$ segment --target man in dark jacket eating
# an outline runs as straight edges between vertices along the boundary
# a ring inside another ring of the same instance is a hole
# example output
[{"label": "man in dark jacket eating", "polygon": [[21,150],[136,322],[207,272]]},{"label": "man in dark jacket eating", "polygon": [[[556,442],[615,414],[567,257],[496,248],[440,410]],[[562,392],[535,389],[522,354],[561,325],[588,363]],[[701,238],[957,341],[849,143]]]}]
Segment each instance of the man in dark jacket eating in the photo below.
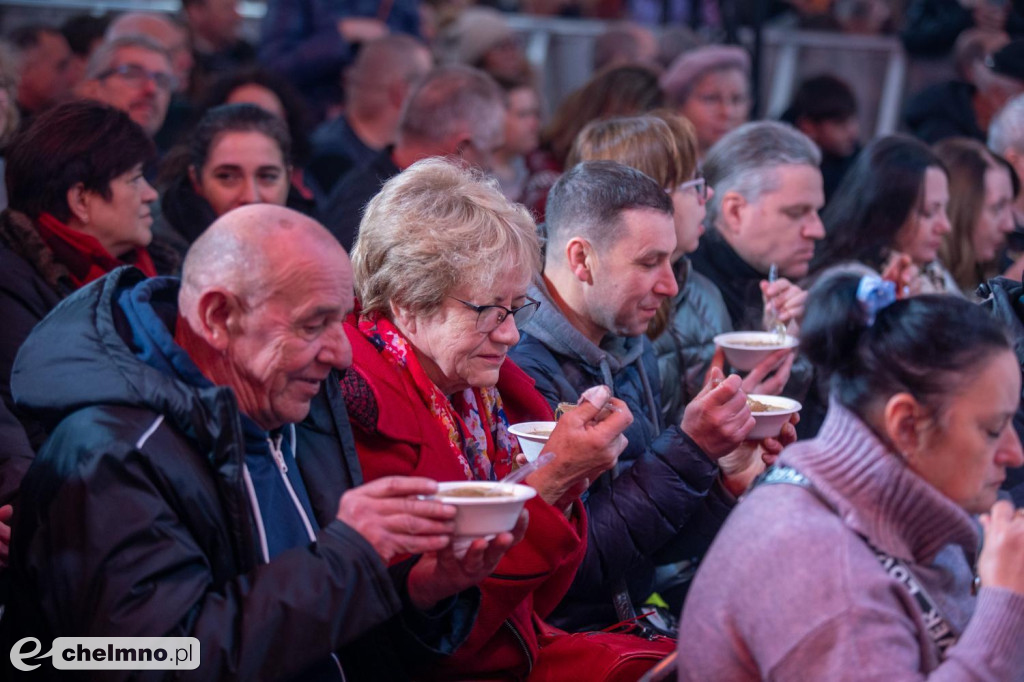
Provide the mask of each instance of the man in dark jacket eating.
[{"label": "man in dark jacket eating", "polygon": [[[509,532],[474,544],[461,560],[451,550],[454,508],[418,497],[437,490],[430,479],[392,476],[363,486],[344,406],[329,375],[350,365],[352,354],[341,323],[353,307],[352,272],[345,252],[321,225],[282,206],[254,205],[225,214],[194,244],[185,261],[182,279],[148,279],[126,267],[79,291],[34,329],[16,364],[12,384],[17,403],[46,422],[50,435],[24,480],[12,546],[13,596],[4,619],[9,645],[25,637],[37,638],[47,652],[54,637],[196,637],[201,645],[199,679],[404,679],[420,658],[450,653],[469,632],[480,597],[472,586],[487,576],[516,538]],[[296,429],[322,390],[311,425]],[[43,657],[38,672],[57,673]],[[130,671],[110,671],[107,680],[134,674]],[[413,557],[388,568],[394,556]]]},{"label": "man in dark jacket eating", "polygon": [[[568,595],[554,615],[555,623],[570,630],[601,627],[629,615],[628,603],[645,599],[652,590],[655,566],[701,555],[750,480],[763,468],[753,445],[742,444],[754,424],[738,375],[724,379],[716,368],[714,380],[687,406],[680,424],[665,424],[660,406],[660,382],[654,350],[644,333],[660,305],[679,291],[670,258],[677,246],[671,199],[657,183],[641,172],[612,161],[589,161],[570,169],[553,188],[547,203],[547,240],[543,275],[528,295],[543,302],[510,355],[536,382],[536,388],[553,404],[577,401],[580,392],[595,384],[607,384],[628,406],[635,420],[625,434],[629,442],[613,475],[605,475],[590,487],[587,505],[590,520],[588,552]],[[778,442],[768,444],[777,453]]]}]

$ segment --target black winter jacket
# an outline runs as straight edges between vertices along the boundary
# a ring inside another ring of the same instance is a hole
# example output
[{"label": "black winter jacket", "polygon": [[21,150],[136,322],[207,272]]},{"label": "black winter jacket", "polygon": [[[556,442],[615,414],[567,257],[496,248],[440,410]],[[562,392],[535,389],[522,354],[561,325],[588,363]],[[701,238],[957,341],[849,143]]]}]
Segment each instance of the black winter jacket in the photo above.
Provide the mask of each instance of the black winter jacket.
[{"label": "black winter jacket", "polygon": [[17,352],[35,325],[47,315],[62,299],[74,291],[74,285],[66,269],[54,259],[53,253],[41,239],[33,222],[27,215],[11,210],[0,212],[0,317],[4,330],[0,337],[0,396],[4,404],[0,412],[0,505],[16,502],[20,483],[45,435],[42,428],[16,411],[10,389],[10,376]]},{"label": "black winter jacket", "polygon": [[[1024,286],[1021,282],[1002,277],[997,277],[980,286],[977,292],[978,297],[982,299],[981,305],[990,311],[1006,327],[1012,340],[1014,352],[1024,372]],[[1007,476],[1002,487],[1010,492],[1016,507],[1024,507],[1024,467],[1007,469]],[[1014,416],[1013,423],[1018,436],[1024,441],[1024,394],[1022,400]]]},{"label": "black winter jacket", "polygon": [[655,566],[702,555],[734,504],[733,497],[716,484],[719,469],[676,424],[666,428],[661,417],[659,374],[656,357],[646,336],[616,339],[598,349],[566,320],[545,289],[534,285],[528,294],[542,302],[510,356],[536,382],[536,387],[554,408],[560,402],[576,402],[584,389],[606,383],[629,408],[635,420],[625,433],[629,442],[616,470],[593,483],[585,500],[589,518],[587,553],[568,594],[549,620],[565,629],[588,629],[607,626],[617,621],[612,601],[625,578],[633,601],[641,602],[651,593]]},{"label": "black winter jacket", "polygon": [[930,86],[914,95],[906,104],[904,114],[904,123],[909,131],[915,136],[928,144],[933,144],[950,137],[967,137],[985,143],[985,133],[979,126],[973,104],[975,85],[959,81],[949,81]]},{"label": "black winter jacket", "polygon": [[[201,666],[191,673],[164,671],[159,675],[214,680],[320,679],[310,669],[337,676],[337,671],[322,666],[336,650],[349,680],[405,679],[404,664],[424,655],[450,652],[469,632],[480,594],[474,590],[462,594],[435,620],[412,609],[404,588],[410,561],[389,570],[362,536],[335,517],[340,494],[362,481],[336,377],[324,382],[326,394],[303,430],[295,454],[320,530],[315,545],[291,548],[263,564],[244,479],[244,444],[235,394],[226,387],[198,389],[168,376],[135,358],[125,317],[116,301],[120,292],[144,279],[140,272],[125,267],[85,287],[65,301],[32,332],[16,362],[12,384],[17,404],[42,420],[51,434],[23,481],[21,507],[16,511],[11,561],[14,590],[4,619],[6,646],[26,635],[39,638],[47,649],[55,636],[193,636],[201,642]],[[415,632],[435,634],[436,651],[420,641]],[[103,679],[126,679],[134,673],[110,670]],[[46,679],[46,660],[32,675]]]},{"label": "black winter jacket", "polygon": [[[733,329],[739,331],[763,328],[764,305],[759,283],[765,276],[743,260],[718,232],[712,229],[703,236],[698,250],[690,256],[693,268],[705,276],[717,287],[723,298],[731,320]],[[804,356],[798,355],[791,369],[790,377],[781,394],[802,401],[801,419],[796,428],[800,438],[809,438],[814,436],[823,421],[827,405],[810,392],[814,378],[814,368]]]}]

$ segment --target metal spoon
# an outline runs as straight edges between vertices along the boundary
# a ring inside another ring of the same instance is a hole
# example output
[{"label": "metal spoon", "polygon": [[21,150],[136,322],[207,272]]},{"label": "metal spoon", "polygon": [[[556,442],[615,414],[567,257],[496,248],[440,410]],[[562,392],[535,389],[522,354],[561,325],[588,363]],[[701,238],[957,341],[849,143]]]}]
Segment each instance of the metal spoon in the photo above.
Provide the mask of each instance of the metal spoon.
[{"label": "metal spoon", "polygon": [[[766,313],[767,331],[774,331],[780,344],[785,343],[787,335],[786,326],[780,319],[774,301],[769,301]],[[769,284],[774,283],[778,278],[778,270],[776,262],[770,264],[768,279]]]}]

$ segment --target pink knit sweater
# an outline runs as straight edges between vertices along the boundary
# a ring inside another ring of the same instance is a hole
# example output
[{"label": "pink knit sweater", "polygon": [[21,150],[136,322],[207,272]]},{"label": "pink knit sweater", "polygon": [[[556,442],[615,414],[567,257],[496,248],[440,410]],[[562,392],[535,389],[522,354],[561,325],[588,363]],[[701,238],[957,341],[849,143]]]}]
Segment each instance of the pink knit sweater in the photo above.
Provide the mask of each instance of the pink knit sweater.
[{"label": "pink knit sweater", "polygon": [[[829,680],[935,680],[1024,681],[1024,597],[1003,589],[983,587],[978,597],[971,597],[970,586],[979,537],[971,517],[901,463],[864,423],[833,401],[818,438],[788,447],[780,460],[802,472],[842,515],[842,519],[808,490],[787,483],[760,487],[738,505],[715,540],[696,577],[684,609],[679,638],[680,680]],[[905,562],[961,637],[942,663],[925,628],[921,612],[904,587],[886,573],[859,533],[877,547]]]}]

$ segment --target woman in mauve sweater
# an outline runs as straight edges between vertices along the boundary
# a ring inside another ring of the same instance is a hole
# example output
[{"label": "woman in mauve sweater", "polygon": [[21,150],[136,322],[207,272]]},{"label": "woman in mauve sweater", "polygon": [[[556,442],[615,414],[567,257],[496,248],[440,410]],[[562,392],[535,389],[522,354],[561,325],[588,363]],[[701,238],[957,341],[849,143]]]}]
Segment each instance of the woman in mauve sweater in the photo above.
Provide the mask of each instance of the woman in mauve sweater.
[{"label": "woman in mauve sweater", "polygon": [[[818,438],[785,449],[778,465],[796,469],[810,484],[763,483],[736,507],[702,564],[683,612],[679,641],[679,680],[1024,680],[1024,512],[1018,514],[1009,502],[995,500],[1007,468],[1024,464],[1021,445],[1011,422],[1021,394],[1021,375],[1003,329],[982,310],[959,298],[926,295],[892,302],[894,287],[873,276],[838,273],[823,278],[810,292],[801,348],[831,379],[831,403]],[[937,611],[926,616],[908,586],[887,571],[873,549],[898,560],[929,596]],[[974,515],[979,513],[985,541],[981,551]],[[971,590],[975,569],[982,583],[975,597]]]}]

